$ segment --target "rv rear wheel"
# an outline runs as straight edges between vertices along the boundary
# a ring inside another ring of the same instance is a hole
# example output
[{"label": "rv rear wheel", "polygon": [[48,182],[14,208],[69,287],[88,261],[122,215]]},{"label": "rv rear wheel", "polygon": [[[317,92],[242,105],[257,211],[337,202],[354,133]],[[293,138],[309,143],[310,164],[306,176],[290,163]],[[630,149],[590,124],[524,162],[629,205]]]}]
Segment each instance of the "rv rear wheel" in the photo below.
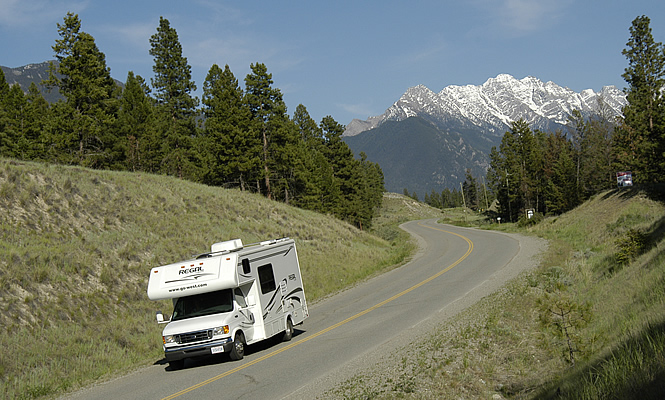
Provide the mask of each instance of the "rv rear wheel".
[{"label": "rv rear wheel", "polygon": [[235,336],[232,349],[230,355],[231,360],[239,360],[243,359],[244,355],[245,347],[245,338],[243,333],[240,330]]},{"label": "rv rear wheel", "polygon": [[282,340],[286,342],[286,341],[290,341],[292,338],[294,333],[294,329],[292,321],[290,317],[287,320],[286,325],[286,329],[283,335]]}]

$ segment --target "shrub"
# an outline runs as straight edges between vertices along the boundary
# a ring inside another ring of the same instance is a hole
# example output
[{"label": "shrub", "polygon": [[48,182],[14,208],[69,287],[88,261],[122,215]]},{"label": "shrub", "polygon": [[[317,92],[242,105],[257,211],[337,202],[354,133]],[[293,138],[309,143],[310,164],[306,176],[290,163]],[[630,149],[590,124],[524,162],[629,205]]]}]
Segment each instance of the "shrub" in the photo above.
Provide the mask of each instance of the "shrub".
[{"label": "shrub", "polygon": [[615,256],[618,264],[622,266],[626,265],[645,250],[646,242],[646,234],[645,234],[639,230],[630,228],[626,233],[626,235],[616,240],[618,251]]}]

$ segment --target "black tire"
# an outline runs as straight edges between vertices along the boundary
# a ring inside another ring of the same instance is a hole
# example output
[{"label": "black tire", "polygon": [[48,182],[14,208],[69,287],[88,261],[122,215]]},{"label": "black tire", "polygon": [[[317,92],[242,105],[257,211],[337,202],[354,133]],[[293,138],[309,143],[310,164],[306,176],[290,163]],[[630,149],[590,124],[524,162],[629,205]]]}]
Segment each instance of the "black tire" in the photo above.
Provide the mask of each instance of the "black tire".
[{"label": "black tire", "polygon": [[183,359],[178,360],[170,361],[169,364],[170,370],[174,371],[177,370],[184,368],[184,364],[185,360]]},{"label": "black tire", "polygon": [[232,349],[229,354],[231,359],[235,361],[243,359],[245,351],[246,344],[244,335],[240,330],[235,336]]},{"label": "black tire", "polygon": [[291,340],[293,336],[294,332],[294,329],[292,321],[290,317],[288,318],[287,319],[286,325],[286,329],[284,332],[282,337],[282,341],[286,342]]}]

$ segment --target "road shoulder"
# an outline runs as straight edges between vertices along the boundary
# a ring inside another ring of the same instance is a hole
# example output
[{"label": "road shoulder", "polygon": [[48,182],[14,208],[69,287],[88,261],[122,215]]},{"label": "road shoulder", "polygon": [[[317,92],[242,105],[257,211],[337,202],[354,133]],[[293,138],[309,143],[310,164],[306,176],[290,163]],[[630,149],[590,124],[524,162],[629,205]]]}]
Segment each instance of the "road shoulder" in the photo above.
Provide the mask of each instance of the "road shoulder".
[{"label": "road shoulder", "polygon": [[[339,398],[339,393],[334,392],[345,386],[360,385],[380,385],[386,381],[396,382],[402,373],[400,365],[402,359],[418,344],[430,337],[432,333],[450,325],[451,320],[485,297],[497,291],[522,273],[540,265],[540,255],[547,249],[547,241],[537,237],[497,232],[497,234],[506,235],[519,242],[519,249],[517,253],[506,266],[483,282],[418,325],[409,328],[371,352],[360,355],[348,363],[337,368],[331,373],[298,389],[288,397],[292,399],[328,399]],[[414,258],[415,260],[426,250],[424,241],[414,234],[420,248]],[[470,317],[461,319],[468,323]],[[363,377],[362,382],[358,382],[358,377]]]}]

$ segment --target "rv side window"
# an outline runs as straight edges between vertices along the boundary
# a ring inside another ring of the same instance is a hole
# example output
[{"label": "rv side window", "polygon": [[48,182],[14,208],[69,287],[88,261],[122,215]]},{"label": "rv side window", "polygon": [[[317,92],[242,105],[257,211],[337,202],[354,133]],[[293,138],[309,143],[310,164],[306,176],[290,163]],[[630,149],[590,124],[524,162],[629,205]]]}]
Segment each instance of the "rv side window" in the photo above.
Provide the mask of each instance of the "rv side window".
[{"label": "rv side window", "polygon": [[235,288],[234,291],[236,301],[239,306],[243,308],[247,307],[247,305],[245,299],[245,298],[242,292],[239,288]]},{"label": "rv side window", "polygon": [[257,268],[261,289],[262,294],[265,294],[274,291],[276,288],[275,280],[273,271],[272,264],[267,264]]}]

